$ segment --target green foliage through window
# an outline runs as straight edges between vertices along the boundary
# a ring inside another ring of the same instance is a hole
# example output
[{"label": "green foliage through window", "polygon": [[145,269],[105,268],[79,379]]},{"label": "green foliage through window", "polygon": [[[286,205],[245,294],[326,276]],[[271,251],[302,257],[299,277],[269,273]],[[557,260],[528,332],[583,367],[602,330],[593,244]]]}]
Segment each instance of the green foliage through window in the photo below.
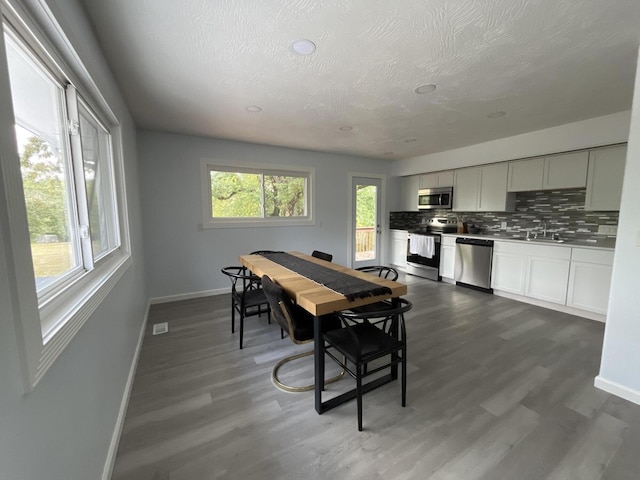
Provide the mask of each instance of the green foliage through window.
[{"label": "green foliage through window", "polygon": [[303,217],[307,214],[306,197],[307,175],[294,175],[275,172],[251,173],[216,170],[210,170],[212,218],[262,218]]}]

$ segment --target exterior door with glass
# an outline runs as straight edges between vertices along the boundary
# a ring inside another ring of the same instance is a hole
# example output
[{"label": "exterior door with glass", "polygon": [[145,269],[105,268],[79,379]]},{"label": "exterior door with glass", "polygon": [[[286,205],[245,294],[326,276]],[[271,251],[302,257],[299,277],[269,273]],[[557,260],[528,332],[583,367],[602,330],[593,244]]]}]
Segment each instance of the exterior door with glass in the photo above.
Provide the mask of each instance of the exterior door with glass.
[{"label": "exterior door with glass", "polygon": [[381,244],[382,182],[381,178],[353,177],[352,182],[352,204],[353,208],[352,215],[352,262],[353,268],[380,264]]}]

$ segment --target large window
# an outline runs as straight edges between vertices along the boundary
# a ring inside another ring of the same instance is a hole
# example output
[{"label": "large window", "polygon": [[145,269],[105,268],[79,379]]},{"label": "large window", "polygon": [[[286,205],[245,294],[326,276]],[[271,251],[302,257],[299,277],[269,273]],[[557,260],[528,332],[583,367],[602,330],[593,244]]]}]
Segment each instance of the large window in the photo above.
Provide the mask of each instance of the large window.
[{"label": "large window", "polygon": [[77,94],[75,88],[63,85],[64,79],[54,73],[17,35],[6,29],[5,40],[20,162],[27,213],[36,287],[40,300],[44,301],[76,276],[93,269],[95,261],[120,245],[118,236],[117,217],[114,196],[110,134],[97,117]]},{"label": "large window", "polygon": [[233,167],[212,165],[203,162],[203,197],[204,225],[210,227],[252,225],[298,225],[312,222],[312,194],[313,170],[269,169],[246,167]]},{"label": "large window", "polygon": [[8,202],[17,207],[8,209],[11,241],[15,259],[13,274],[16,285],[17,317],[21,323],[17,329],[24,345],[21,361],[24,371],[25,389],[32,388],[115,284],[130,263],[129,243],[122,189],[122,159],[116,157],[114,134],[121,143],[117,120],[96,88],[79,89],[76,84],[95,85],[75,55],[69,55],[71,48],[62,34],[52,40],[43,36],[42,30],[19,4],[4,0],[2,4],[4,49],[6,53],[6,73],[3,65],[0,73],[8,80],[13,111],[2,109],[1,115],[13,115],[17,150],[0,152],[0,165],[3,169]]}]

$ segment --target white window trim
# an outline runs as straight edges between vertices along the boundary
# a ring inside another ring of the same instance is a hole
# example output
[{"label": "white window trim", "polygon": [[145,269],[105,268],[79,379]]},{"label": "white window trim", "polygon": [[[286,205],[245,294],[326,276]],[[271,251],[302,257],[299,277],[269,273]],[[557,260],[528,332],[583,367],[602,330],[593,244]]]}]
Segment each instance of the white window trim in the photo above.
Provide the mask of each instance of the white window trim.
[{"label": "white window trim", "polygon": [[[13,132],[14,117],[10,111],[0,117],[0,180],[5,192],[5,210],[0,212],[0,232],[3,236],[10,289],[11,309],[13,316],[24,391],[29,392],[35,387],[56,359],[117,283],[132,263],[125,185],[122,138],[120,123],[109,107],[44,0],[2,0],[2,12],[25,21],[24,25],[52,56],[52,60],[61,65],[71,81],[88,95],[83,96],[96,111],[105,116],[112,137],[114,176],[116,180],[116,202],[118,210],[121,246],[101,260],[95,268],[68,285],[62,294],[39,310],[31,256],[29,234],[16,141]],[[3,39],[0,44],[0,104],[11,105],[10,88]],[[45,323],[58,325],[43,336],[42,327]],[[28,3],[38,17],[36,21],[21,3]]]},{"label": "white window trim", "polygon": [[[201,183],[201,193],[202,229],[249,227],[265,227],[310,226],[315,225],[315,169],[311,167],[304,167],[278,164],[224,163],[210,159],[202,159],[200,171]],[[246,170],[252,172],[269,173],[274,172],[285,174],[303,174],[308,177],[307,192],[307,215],[303,217],[257,218],[238,218],[212,219],[210,178],[209,171],[217,169],[236,171]]]}]

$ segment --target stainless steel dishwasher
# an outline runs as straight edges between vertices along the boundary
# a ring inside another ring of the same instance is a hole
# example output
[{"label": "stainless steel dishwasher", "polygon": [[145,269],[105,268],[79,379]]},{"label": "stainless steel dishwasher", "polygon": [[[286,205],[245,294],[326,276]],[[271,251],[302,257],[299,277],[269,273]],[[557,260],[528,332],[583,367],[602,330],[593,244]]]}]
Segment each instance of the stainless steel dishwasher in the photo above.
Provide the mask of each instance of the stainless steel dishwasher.
[{"label": "stainless steel dishwasher", "polygon": [[491,286],[492,255],[494,243],[492,240],[458,237],[456,240],[456,251],[455,274],[454,278],[457,285],[464,286],[489,293],[493,293]]}]

